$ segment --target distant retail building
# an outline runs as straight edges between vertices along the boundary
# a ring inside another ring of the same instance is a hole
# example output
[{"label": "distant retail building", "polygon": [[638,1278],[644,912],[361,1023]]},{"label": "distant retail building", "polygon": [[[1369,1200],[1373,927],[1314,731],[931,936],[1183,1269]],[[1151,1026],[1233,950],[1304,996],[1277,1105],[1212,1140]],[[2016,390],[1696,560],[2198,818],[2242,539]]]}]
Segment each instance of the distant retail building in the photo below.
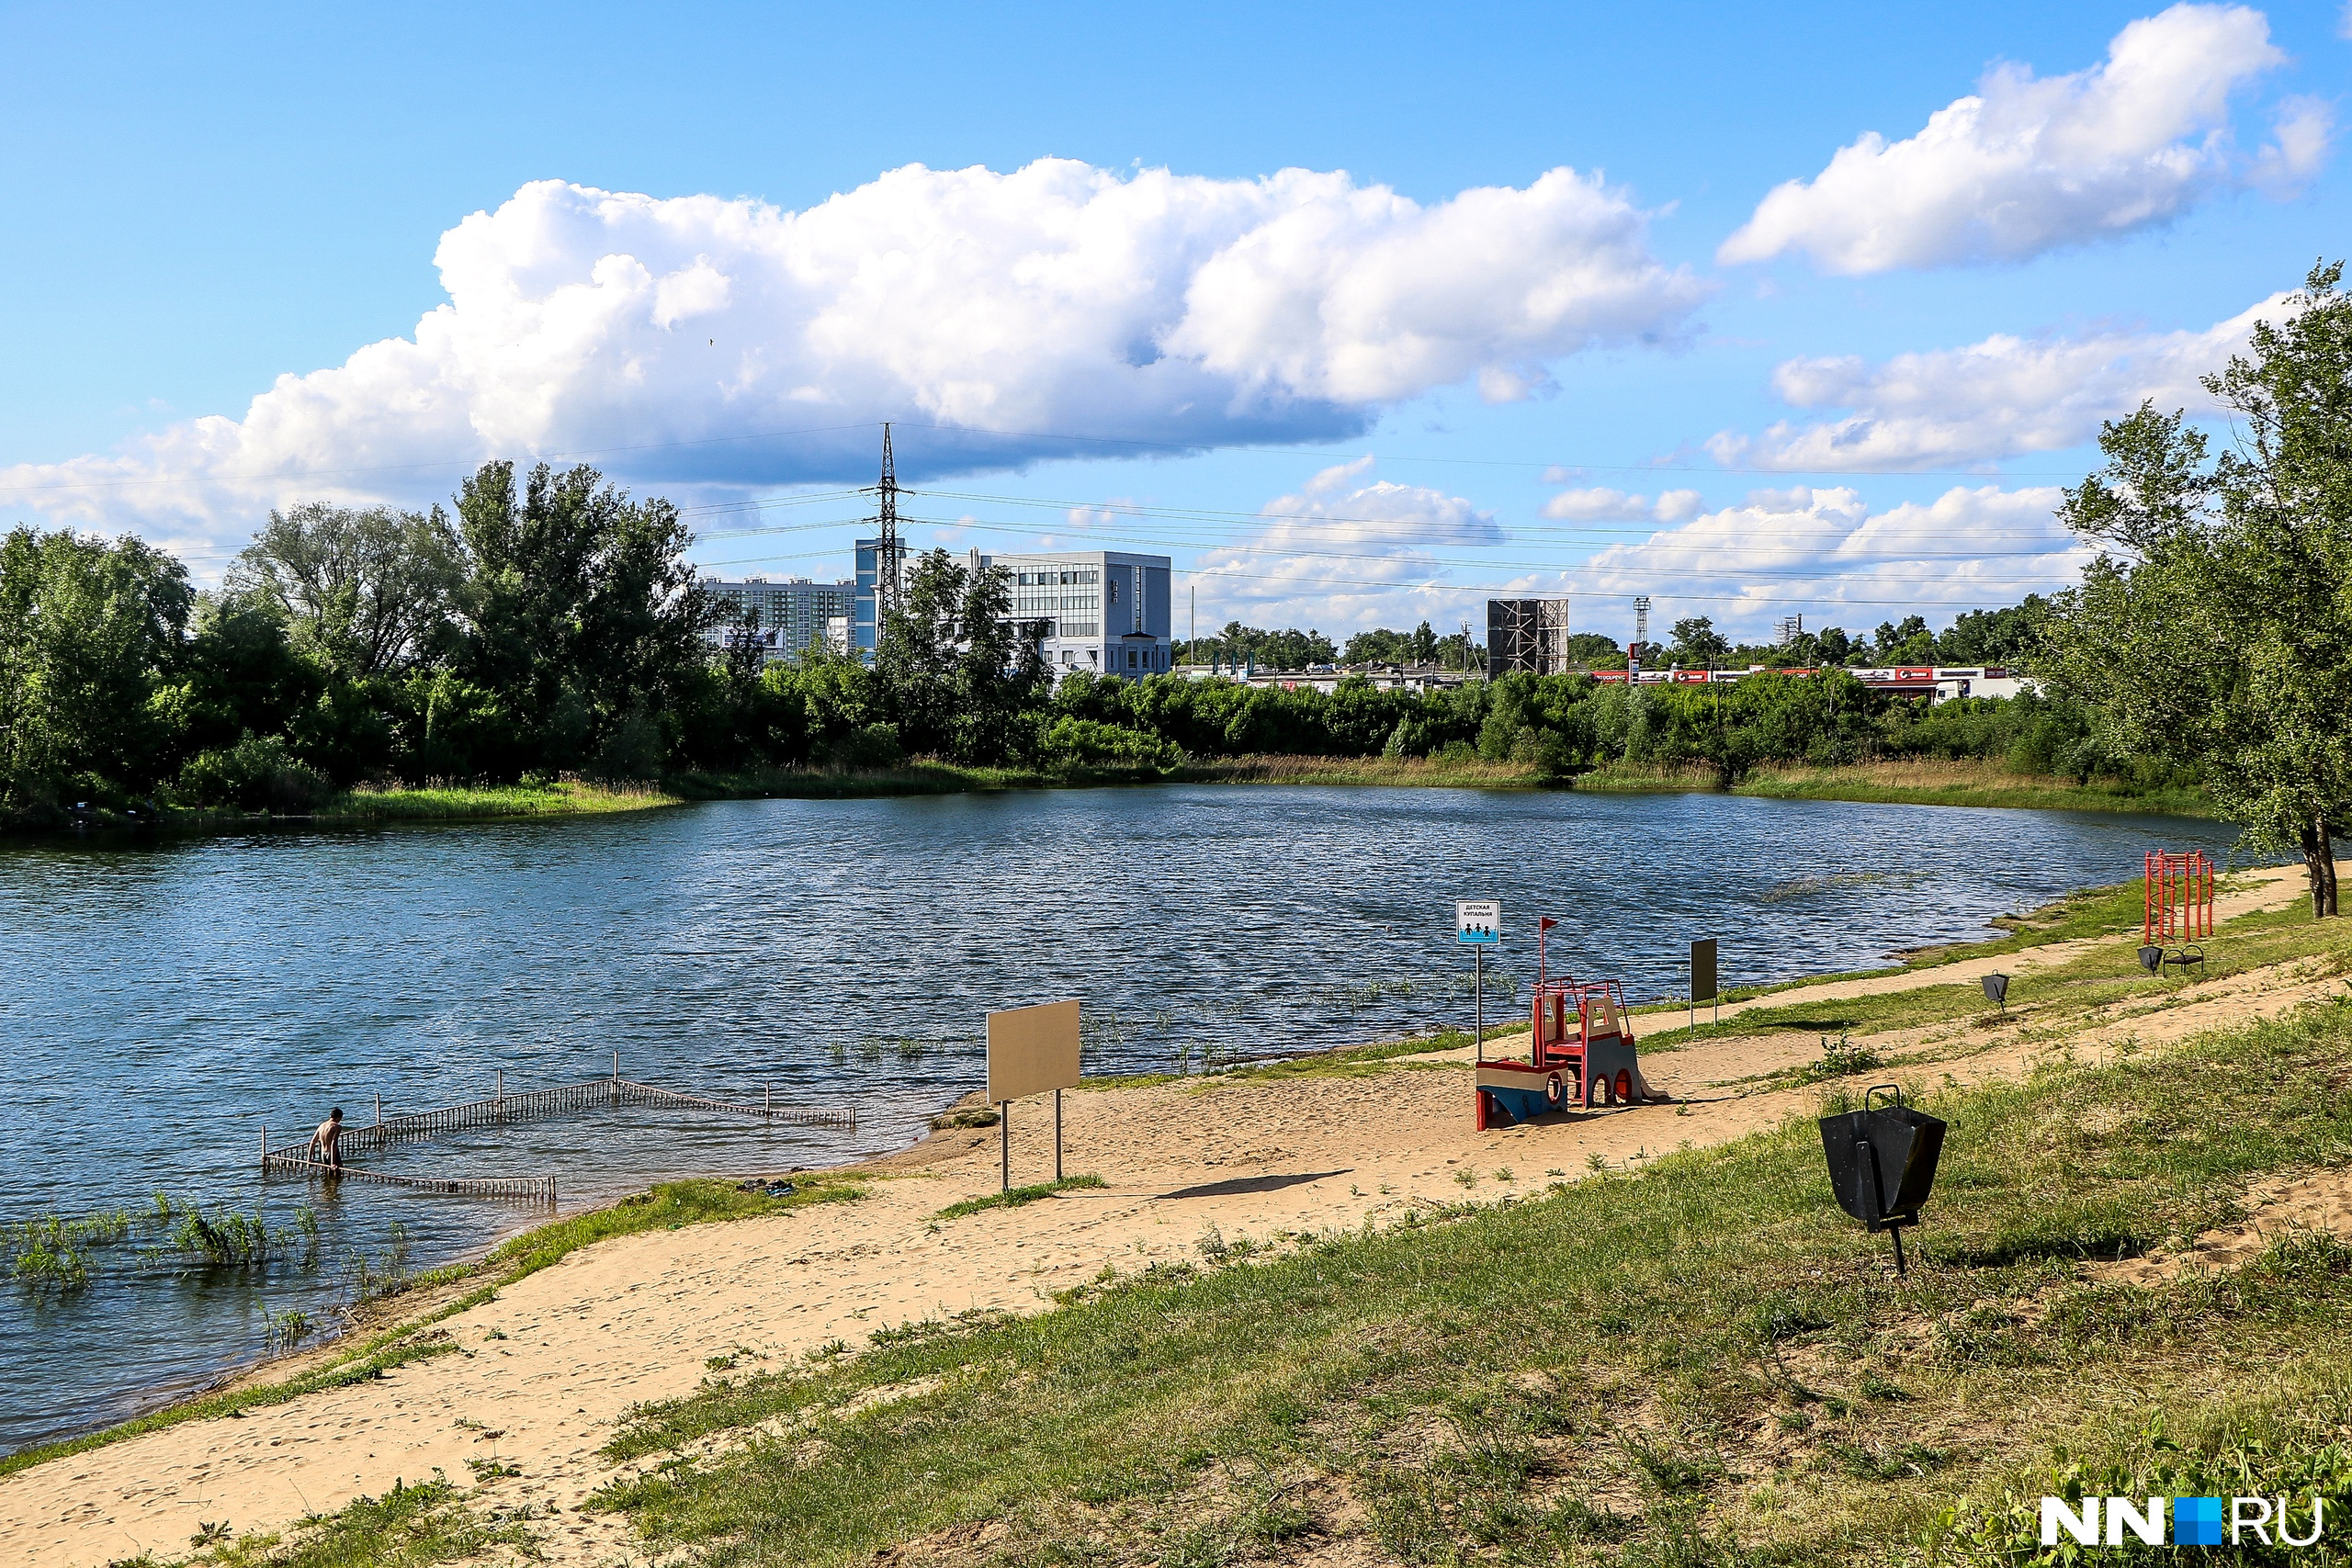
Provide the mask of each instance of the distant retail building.
[{"label": "distant retail building", "polygon": [[[1166,557],[1098,551],[971,555],[974,568],[1003,568],[1011,581],[1010,620],[1045,623],[1044,655],[1059,674],[1080,670],[1130,678],[1168,671],[1172,666],[1171,560]],[[869,661],[876,646],[875,584],[881,570],[879,540],[856,541],[855,603],[851,620],[851,644]]]},{"label": "distant retail building", "polygon": [[707,636],[718,646],[728,646],[740,630],[748,630],[761,644],[767,662],[790,660],[827,637],[828,623],[852,615],[854,587],[848,580],[825,584],[800,578],[775,581],[756,577],[736,581],[705,578],[700,585],[728,606],[728,617]]}]

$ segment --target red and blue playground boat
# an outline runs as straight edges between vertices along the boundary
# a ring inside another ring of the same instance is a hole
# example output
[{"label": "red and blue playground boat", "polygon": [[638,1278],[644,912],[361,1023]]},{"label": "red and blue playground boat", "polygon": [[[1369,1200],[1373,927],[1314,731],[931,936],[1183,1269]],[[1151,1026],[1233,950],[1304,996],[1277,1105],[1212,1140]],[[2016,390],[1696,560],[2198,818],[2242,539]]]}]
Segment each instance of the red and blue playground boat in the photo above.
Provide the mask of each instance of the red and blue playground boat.
[{"label": "red and blue playground boat", "polygon": [[1539,980],[1534,989],[1528,1059],[1487,1059],[1481,1041],[1476,1067],[1476,1124],[1478,1130],[1565,1110],[1631,1105],[1669,1098],[1652,1090],[1643,1078],[1622,988],[1616,980],[1584,982]]}]

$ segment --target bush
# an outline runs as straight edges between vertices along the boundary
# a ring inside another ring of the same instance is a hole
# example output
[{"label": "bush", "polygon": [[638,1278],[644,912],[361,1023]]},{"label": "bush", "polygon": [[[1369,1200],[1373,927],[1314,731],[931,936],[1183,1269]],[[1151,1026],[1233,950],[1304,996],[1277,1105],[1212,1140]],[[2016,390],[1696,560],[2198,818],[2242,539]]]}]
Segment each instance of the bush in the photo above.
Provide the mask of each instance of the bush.
[{"label": "bush", "polygon": [[820,750],[825,766],[837,771],[880,771],[897,767],[904,763],[906,753],[896,727],[887,723],[871,723],[856,728],[828,741]]},{"label": "bush", "polygon": [[1185,760],[1183,750],[1167,739],[1127,728],[1082,718],[1061,716],[1043,729],[1039,746],[1047,761],[1066,766],[1122,766],[1169,769],[1179,765]]},{"label": "bush", "polygon": [[665,749],[664,736],[659,723],[642,712],[631,712],[614,726],[600,747],[591,774],[604,782],[620,783],[656,779],[662,774]]},{"label": "bush", "polygon": [[312,809],[332,792],[326,776],[297,760],[283,739],[275,736],[258,739],[248,733],[232,748],[203,751],[183,766],[175,794],[187,804],[215,807],[233,806],[248,810],[299,812]]}]

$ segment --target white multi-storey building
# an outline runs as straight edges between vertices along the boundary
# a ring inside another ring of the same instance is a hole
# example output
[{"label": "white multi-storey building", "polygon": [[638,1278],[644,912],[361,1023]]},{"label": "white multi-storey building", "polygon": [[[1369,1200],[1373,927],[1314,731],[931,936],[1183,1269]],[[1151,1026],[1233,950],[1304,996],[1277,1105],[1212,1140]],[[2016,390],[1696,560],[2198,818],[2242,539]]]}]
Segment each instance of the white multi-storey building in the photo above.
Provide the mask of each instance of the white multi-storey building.
[{"label": "white multi-storey building", "polygon": [[737,582],[706,577],[700,585],[729,605],[729,619],[706,635],[712,643],[725,648],[746,627],[763,646],[766,663],[794,659],[813,645],[829,640],[829,622],[851,615],[855,589],[854,582],[820,583],[802,577],[776,581],[755,577]]},{"label": "white multi-storey building", "polygon": [[1171,561],[1166,557],[1101,551],[978,555],[976,564],[1003,568],[1011,576],[1012,619],[1046,622],[1045,658],[1060,673],[1080,670],[1133,679],[1170,671],[1172,660]]}]

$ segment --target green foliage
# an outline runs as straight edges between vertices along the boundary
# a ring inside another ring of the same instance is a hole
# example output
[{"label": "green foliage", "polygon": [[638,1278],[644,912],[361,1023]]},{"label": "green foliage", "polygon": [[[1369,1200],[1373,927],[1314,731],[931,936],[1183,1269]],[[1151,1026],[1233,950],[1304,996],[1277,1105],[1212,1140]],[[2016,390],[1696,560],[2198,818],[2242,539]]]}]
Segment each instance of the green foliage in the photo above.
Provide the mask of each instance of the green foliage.
[{"label": "green foliage", "polygon": [[2106,467],[2068,492],[2060,515],[2071,529],[2102,547],[2078,588],[2058,596],[2049,620],[2047,668],[2055,687],[2088,707],[2113,750],[2197,768],[2223,814],[2244,824],[2251,846],[2297,849],[2307,860],[2314,912],[2337,912],[2331,840],[2352,826],[2352,299],[2339,291],[2341,264],[2315,267],[2278,323],[2256,323],[2250,348],[2203,384],[2235,417],[2238,446],[2210,462],[2205,434],[2149,404],[2101,431]]},{"label": "green foliage", "polygon": [[182,766],[175,794],[185,804],[208,807],[235,807],[253,811],[303,812],[319,804],[331,791],[331,782],[322,773],[300,761],[285,739],[276,735],[258,738],[248,732],[232,748],[201,752]]},{"label": "green foliage", "polygon": [[[1213,637],[1182,644],[1177,650],[1180,660],[1205,664],[1214,659],[1229,666],[1240,660],[1264,671],[1304,671],[1310,665],[1330,665],[1339,662],[1340,652],[1322,633],[1295,629],[1269,630],[1249,627],[1235,620]],[[1401,645],[1408,651],[1414,644],[1414,636],[1383,631],[1368,634],[1363,647],[1393,651],[1366,655],[1405,661],[1427,661],[1397,658],[1394,650]],[[1428,641],[1433,655],[1438,640],[1431,633]],[[1430,632],[1425,622],[1421,632]]]},{"label": "green foliage", "polygon": [[422,514],[382,508],[353,509],[312,502],[273,513],[230,573],[230,583],[289,626],[291,645],[332,678],[356,681],[404,671],[439,653],[452,631],[450,605],[465,576],[464,547],[440,507]]},{"label": "green foliage", "polygon": [[[722,612],[684,558],[691,536],[669,502],[632,499],[585,467],[560,472],[491,462],[463,483],[451,514],[306,504],[271,514],[219,592],[196,602],[177,564],[131,540],[112,545],[17,530],[0,555],[0,814],[16,822],[54,821],[71,805],[340,814],[353,799],[391,800],[387,785],[497,787],[579,777],[628,789],[663,780],[681,793],[840,793],[867,786],[929,789],[1158,774],[1242,758],[1372,759],[1540,784],[1616,768],[1702,774],[1734,786],[1761,764],[1823,767],[1914,756],[1995,761],[2021,773],[2120,782],[2141,795],[2194,788],[2197,763],[2120,743],[2076,701],[2036,698],[1928,706],[1873,694],[1841,675],[1757,675],[1734,686],[1625,688],[1578,674],[1473,681],[1436,691],[1381,690],[1357,678],[1323,692],[1159,675],[1134,682],[1045,667],[1036,624],[1012,621],[1007,575],[933,550],[911,561],[872,663],[816,646],[775,667],[707,640]],[[1332,662],[1340,652],[1317,634],[1233,625],[1186,654],[1250,659],[1265,669]],[[1480,669],[1476,641],[1423,625],[1357,635],[1351,658]],[[2030,604],[1958,621],[1947,637],[1984,654],[2021,644],[2039,619]],[[1768,654],[1780,664],[1870,650],[1834,628]],[[1689,661],[1720,658],[1728,647],[1705,616],[1677,623],[1678,652]],[[1614,641],[1581,632],[1573,650],[1603,665],[1624,662]],[[1931,636],[1915,617],[1880,629],[1884,652]]]},{"label": "green foliage", "polygon": [[128,536],[110,544],[60,530],[44,535],[20,526],[0,539],[0,812],[42,818],[83,799],[115,805],[152,790],[170,763],[173,705],[157,700],[180,650],[194,600],[180,563]]}]

